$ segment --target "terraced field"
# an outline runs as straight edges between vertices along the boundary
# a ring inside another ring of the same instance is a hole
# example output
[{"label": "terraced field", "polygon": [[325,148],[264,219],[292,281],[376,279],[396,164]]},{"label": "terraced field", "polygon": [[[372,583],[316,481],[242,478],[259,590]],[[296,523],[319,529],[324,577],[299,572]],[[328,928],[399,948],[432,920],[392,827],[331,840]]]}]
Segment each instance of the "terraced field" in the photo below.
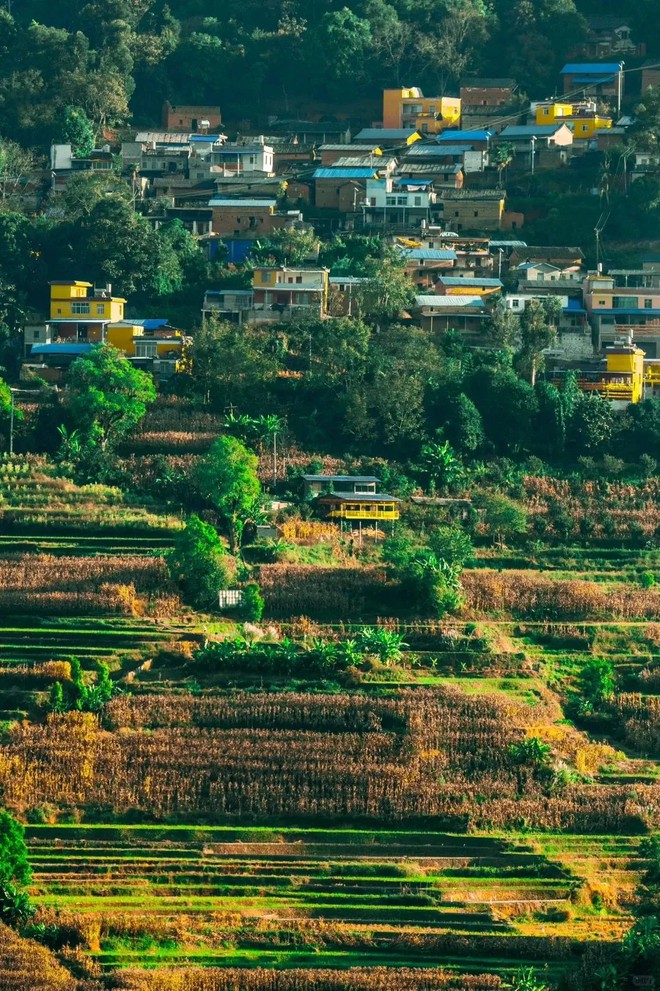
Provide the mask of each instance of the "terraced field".
[{"label": "terraced field", "polygon": [[154,623],[120,618],[101,620],[73,617],[69,620],[50,624],[45,620],[36,617],[20,616],[13,619],[9,617],[3,618],[0,628],[0,660],[2,664],[12,663],[29,664],[40,661],[68,659],[74,656],[80,658],[84,665],[85,660],[101,659],[134,652],[147,645],[167,642],[176,638],[177,632],[174,628],[161,626]]},{"label": "terraced field", "polygon": [[[454,835],[434,832],[206,827],[31,825],[27,831],[34,873],[33,894],[41,906],[98,918],[102,929],[98,944],[88,952],[106,968],[124,966],[146,957],[140,941],[149,930],[169,964],[269,963],[278,966],[345,966],[386,961],[392,966],[406,961],[413,966],[431,964],[510,975],[530,955],[561,971],[555,947],[542,951],[537,936],[571,936],[564,948],[567,960],[573,953],[569,940],[596,933],[614,940],[629,920],[616,901],[595,911],[590,893],[607,890],[611,895],[628,895],[638,878],[638,838],[551,835],[515,837]],[[314,951],[304,945],[313,936],[318,943]],[[225,945],[217,945],[219,931]],[[326,932],[317,928],[324,919]]]}]

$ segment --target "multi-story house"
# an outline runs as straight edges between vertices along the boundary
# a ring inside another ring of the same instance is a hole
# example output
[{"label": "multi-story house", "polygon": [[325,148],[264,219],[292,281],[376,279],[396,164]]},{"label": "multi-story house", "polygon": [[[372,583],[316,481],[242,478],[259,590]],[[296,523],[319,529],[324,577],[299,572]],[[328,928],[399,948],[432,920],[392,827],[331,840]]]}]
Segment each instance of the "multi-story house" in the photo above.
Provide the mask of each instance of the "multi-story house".
[{"label": "multi-story house", "polygon": [[117,348],[129,359],[139,366],[153,372],[161,381],[171,377],[177,369],[182,358],[185,340],[181,332],[169,327],[166,319],[124,320],[125,298],[113,296],[110,284],[98,290],[91,283],[76,280],[50,282],[50,316],[43,327],[29,326],[24,331],[25,357],[24,367],[31,368],[50,381],[60,381],[66,369],[72,362],[98,344],[107,343]]},{"label": "multi-story house", "polygon": [[603,275],[599,273],[590,273],[584,281],[584,304],[590,318],[595,344],[599,350],[614,343],[622,337],[629,337],[632,342],[642,348],[648,358],[660,358],[660,289],[624,287],[617,286],[613,275]]},{"label": "multi-story house", "polygon": [[222,123],[221,109],[217,106],[201,105],[173,106],[167,101],[163,104],[162,119],[162,125],[165,131],[177,131],[185,133],[211,131],[221,127]]},{"label": "multi-story house", "polygon": [[455,232],[496,230],[501,228],[504,215],[505,194],[502,190],[490,189],[464,189],[443,189],[438,192],[436,211],[447,229]]},{"label": "multi-story house", "polygon": [[460,123],[461,111],[461,99],[454,97],[424,97],[422,90],[417,87],[410,88],[386,89],[383,93],[383,128],[391,129],[410,128],[422,134],[436,134],[448,127],[456,126]]},{"label": "multi-story house", "polygon": [[378,176],[378,170],[372,166],[345,167],[337,166],[320,168],[315,170],[312,177],[315,184],[315,204],[317,208],[333,210],[343,213],[354,213],[360,211],[365,198],[367,181]]},{"label": "multi-story house", "polygon": [[225,142],[212,149],[210,154],[211,164],[221,170],[223,175],[239,175],[256,172],[271,175],[274,168],[274,148],[265,142],[262,137],[261,141],[246,143],[233,143]]},{"label": "multi-story house", "polygon": [[513,125],[505,127],[498,137],[497,144],[510,145],[514,148],[514,158],[510,167],[533,172],[537,169],[554,168],[567,163],[570,157],[573,143],[573,132],[565,123],[556,123],[545,125]]},{"label": "multi-story house", "polygon": [[536,125],[543,125],[565,123],[572,130],[574,141],[591,139],[601,131],[612,127],[613,121],[611,117],[602,115],[598,113],[595,101],[566,102],[558,101],[543,101],[531,104],[530,113]]},{"label": "multi-story house", "polygon": [[581,92],[584,96],[606,101],[613,102],[620,114],[624,85],[623,62],[612,62],[599,62],[569,63],[565,64],[560,73],[563,80],[563,93],[574,95]]},{"label": "multi-story house", "polygon": [[284,266],[259,266],[254,269],[253,278],[253,308],[249,315],[250,322],[276,322],[292,319],[296,316],[305,313],[321,318],[327,316],[329,281],[329,270],[324,268],[299,268]]},{"label": "multi-story house", "polygon": [[367,179],[366,186],[366,197],[363,206],[364,223],[368,225],[387,226],[398,225],[415,227],[420,226],[422,221],[429,222],[436,203],[436,194],[430,179],[405,180],[395,181],[391,177],[379,178]]},{"label": "multi-story house", "polygon": [[439,273],[451,271],[457,260],[457,254],[450,248],[416,248],[403,248],[402,253],[405,260],[405,271],[418,288],[423,289],[433,286]]}]

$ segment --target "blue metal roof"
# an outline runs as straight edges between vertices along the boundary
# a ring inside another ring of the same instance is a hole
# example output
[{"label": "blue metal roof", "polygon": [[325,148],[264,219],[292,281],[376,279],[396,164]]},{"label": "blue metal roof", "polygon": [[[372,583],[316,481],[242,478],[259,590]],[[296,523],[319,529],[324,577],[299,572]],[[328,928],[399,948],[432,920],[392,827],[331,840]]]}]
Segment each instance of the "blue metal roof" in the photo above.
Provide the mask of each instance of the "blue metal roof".
[{"label": "blue metal roof", "polygon": [[587,311],[582,308],[579,300],[575,298],[569,298],[567,305],[564,309],[566,311],[582,312],[583,313]]},{"label": "blue metal roof", "polygon": [[191,142],[206,143],[215,143],[219,141],[221,136],[219,135],[213,135],[191,134],[188,139],[182,136],[184,140],[188,140]]},{"label": "blue metal roof", "polygon": [[394,178],[394,185],[426,187],[432,184],[433,180],[430,178],[417,178],[419,177],[408,178],[404,176]]},{"label": "blue metal roof", "polygon": [[[629,308],[615,308],[617,309],[599,310],[593,310],[593,316],[602,316],[638,315],[642,315],[658,317],[660,314],[660,308],[655,309]],[[660,327],[658,331],[660,334]],[[643,290],[639,290],[643,293]]]},{"label": "blue metal roof", "polygon": [[415,128],[363,128],[355,137],[352,141],[369,140],[377,140],[381,139],[388,140],[400,140],[405,141],[417,132]]},{"label": "blue metal roof", "polygon": [[448,277],[440,276],[441,283],[451,287],[460,286],[464,286],[468,288],[471,286],[488,287],[502,287],[502,283],[499,279],[491,278],[472,277],[468,278],[454,277]]},{"label": "blue metal roof", "polygon": [[167,318],[149,318],[147,319],[141,319],[133,321],[127,321],[142,326],[146,330],[156,330],[161,328],[167,326],[169,322]]},{"label": "blue metal roof", "polygon": [[357,167],[353,168],[347,167],[334,168],[328,167],[316,169],[312,176],[313,179],[363,179],[373,177],[377,172],[377,167]]},{"label": "blue metal roof", "polygon": [[521,138],[535,136],[544,137],[553,135],[562,126],[566,126],[561,123],[556,123],[549,125],[510,125],[503,129],[500,135],[502,139],[509,137],[513,138],[517,137]]},{"label": "blue metal roof", "polygon": [[33,355],[47,355],[51,354],[70,355],[79,355],[91,351],[95,345],[87,343],[56,343],[50,344],[33,345],[30,354]]},{"label": "blue metal roof", "polygon": [[616,78],[612,75],[602,76],[583,75],[579,76],[575,76],[572,82],[579,84],[592,84],[590,85],[612,82]]},{"label": "blue metal roof", "polygon": [[489,130],[481,129],[479,130],[448,130],[440,134],[437,138],[438,144],[469,141],[469,140],[482,142],[490,140],[494,133]]},{"label": "blue metal roof", "polygon": [[447,249],[435,249],[416,248],[412,249],[404,249],[403,253],[406,259],[411,260],[439,260],[454,261],[458,258],[456,254],[453,250]]},{"label": "blue metal roof", "polygon": [[618,62],[610,63],[568,63],[561,69],[561,74],[571,75],[578,74],[584,75],[599,74],[616,74],[622,69],[622,64]]}]

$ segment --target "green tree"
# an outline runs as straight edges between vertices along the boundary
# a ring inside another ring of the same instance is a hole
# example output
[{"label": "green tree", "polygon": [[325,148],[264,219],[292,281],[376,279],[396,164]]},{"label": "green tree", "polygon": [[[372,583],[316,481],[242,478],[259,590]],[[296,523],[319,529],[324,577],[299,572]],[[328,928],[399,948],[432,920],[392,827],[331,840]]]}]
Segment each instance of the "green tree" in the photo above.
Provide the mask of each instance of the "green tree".
[{"label": "green tree", "polygon": [[472,557],[473,553],[472,543],[468,534],[459,526],[442,525],[431,530],[428,537],[428,546],[438,559],[445,561],[450,565],[463,567],[466,561]]},{"label": "green tree", "polygon": [[251,253],[252,260],[257,263],[265,263],[280,264],[294,266],[302,264],[311,256],[318,252],[319,240],[312,227],[301,229],[290,226],[273,232],[266,241],[257,243]]},{"label": "green tree", "polygon": [[244,524],[260,504],[261,486],[257,476],[258,458],[234,437],[224,436],[216,440],[206,456],[200,460],[195,473],[195,483],[200,493],[218,512],[225,521],[231,551],[235,552],[238,548]]},{"label": "green tree", "polygon": [[595,657],[588,660],[582,667],[578,676],[578,690],[583,708],[599,710],[612,699],[616,686],[616,679],[613,664],[608,658]]},{"label": "green tree", "polygon": [[191,515],[187,521],[183,530],[178,532],[174,547],[167,557],[168,566],[173,579],[180,585],[186,599],[190,604],[202,609],[210,609],[218,605],[218,591],[228,588],[229,576],[223,544],[214,527],[204,522],[196,515]]},{"label": "green tree", "polygon": [[4,209],[21,208],[21,197],[25,190],[25,186],[34,172],[35,166],[34,154],[30,151],[25,149],[15,142],[5,138],[0,138],[0,206]]},{"label": "green tree", "polygon": [[0,810],[0,883],[14,883],[18,885],[25,885],[29,883],[31,875],[27,848],[24,837],[25,830],[23,826],[15,820],[5,810]]},{"label": "green tree", "polygon": [[416,289],[404,269],[405,261],[400,252],[388,251],[382,259],[369,258],[364,262],[366,282],[356,288],[355,298],[357,310],[364,318],[376,323],[383,319],[391,319],[397,317],[401,312],[414,304]]},{"label": "green tree", "polygon": [[515,155],[515,146],[509,142],[503,142],[497,144],[490,158],[490,165],[496,167],[498,174],[498,188],[502,188],[504,175],[508,166],[513,162]]},{"label": "green tree", "polygon": [[34,912],[23,886],[28,884],[31,878],[31,870],[28,857],[28,852],[24,837],[24,827],[5,811],[0,809],[0,921],[11,926],[20,926],[25,924]]},{"label": "green tree", "polygon": [[543,356],[543,351],[555,341],[557,333],[556,324],[556,312],[553,305],[556,300],[552,300],[553,306],[547,305],[545,300],[529,299],[520,317],[520,328],[521,342],[517,360],[517,364],[529,379],[531,386],[535,385],[537,373],[542,366]]},{"label": "green tree", "polygon": [[460,565],[439,558],[428,546],[419,546],[410,535],[403,534],[386,539],[383,548],[383,559],[387,565],[390,576],[400,584],[402,594],[409,605],[419,614],[439,617],[457,609],[461,603]]},{"label": "green tree", "polygon": [[156,392],[151,376],[133,366],[119,350],[106,344],[94,347],[92,351],[75,361],[68,374],[66,402],[73,419],[88,438],[105,450],[137,425],[144,415],[148,405],[156,399]]},{"label": "green tree", "polygon": [[489,306],[489,312],[484,327],[484,333],[490,343],[504,349],[512,349],[518,344],[520,336],[520,316],[507,306],[503,298],[498,297],[493,304]]},{"label": "green tree", "polygon": [[480,412],[487,436],[499,450],[516,455],[529,447],[534,438],[534,424],[538,408],[536,395],[529,383],[520,379],[509,366],[492,367],[487,366],[476,369],[466,380],[466,391]]},{"label": "green tree", "polygon": [[363,75],[365,56],[370,48],[371,40],[370,23],[345,6],[340,10],[329,11],[323,15],[309,50],[312,60],[312,71],[316,74],[324,75],[330,83],[330,93],[339,95],[341,91],[339,86],[349,80],[353,81]]},{"label": "green tree", "polygon": [[461,479],[464,473],[463,466],[460,460],[456,455],[448,441],[440,443],[432,442],[423,445],[421,452],[421,465],[429,480],[429,491],[433,493],[438,488],[445,489]]},{"label": "green tree", "polygon": [[263,615],[265,604],[259,585],[255,582],[251,582],[243,587],[243,597],[241,607],[242,614],[248,622],[259,622]]},{"label": "green tree", "polygon": [[210,318],[194,331],[192,357],[194,384],[206,399],[210,400],[220,411],[231,405],[256,411],[265,400],[264,393],[270,383],[275,379],[280,363],[272,351],[272,331],[267,332],[255,327],[243,326]]},{"label": "green tree", "polygon": [[483,527],[494,543],[504,545],[507,540],[513,539],[526,533],[528,524],[526,511],[523,506],[506,495],[495,493],[483,493],[475,501],[475,506],[481,511]]},{"label": "green tree", "polygon": [[593,454],[606,452],[614,433],[616,414],[611,404],[596,393],[581,394],[575,405],[568,429],[568,439],[575,453]]},{"label": "green tree", "polygon": [[480,412],[470,398],[465,393],[461,393],[449,402],[447,410],[446,419],[442,428],[442,432],[447,438],[452,447],[461,454],[472,455],[483,447],[485,440],[483,421]]},{"label": "green tree", "polygon": [[61,123],[61,140],[70,143],[76,157],[85,158],[89,156],[95,147],[95,132],[92,124],[83,110],[78,107],[69,105],[63,109]]}]

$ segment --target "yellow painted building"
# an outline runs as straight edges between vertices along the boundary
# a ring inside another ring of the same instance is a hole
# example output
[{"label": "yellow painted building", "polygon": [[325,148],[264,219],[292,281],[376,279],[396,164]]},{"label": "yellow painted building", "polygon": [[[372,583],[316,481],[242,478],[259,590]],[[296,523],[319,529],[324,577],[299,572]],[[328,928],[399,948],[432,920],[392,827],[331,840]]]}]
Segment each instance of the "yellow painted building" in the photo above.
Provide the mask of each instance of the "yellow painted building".
[{"label": "yellow painted building", "polygon": [[617,407],[623,407],[631,403],[637,403],[643,400],[645,379],[644,351],[632,344],[616,344],[606,349],[606,368],[603,372],[588,373],[578,377],[577,383],[581,391],[588,393],[593,392],[612,402]]},{"label": "yellow painted building", "polygon": [[113,322],[123,320],[126,300],[120,297],[112,297],[110,285],[100,290],[95,289],[91,283],[79,281],[59,281],[50,283],[50,320],[54,322],[67,320]]},{"label": "yellow painted building", "polygon": [[571,129],[576,140],[593,138],[599,131],[612,126],[612,119],[598,114],[594,105],[589,104],[553,101],[536,105],[535,118],[537,125],[545,125],[557,123],[566,123]]},{"label": "yellow painted building", "polygon": [[335,493],[318,498],[318,505],[324,517],[328,519],[365,522],[374,521],[379,522],[398,520],[400,515],[398,505],[400,500],[393,496],[385,494],[367,493]]},{"label": "yellow painted building", "polygon": [[419,87],[388,89],[383,91],[383,129],[398,129],[410,126],[415,128],[422,133],[437,134],[449,127],[454,127],[460,124],[461,114],[461,100],[457,97],[425,97]]}]

